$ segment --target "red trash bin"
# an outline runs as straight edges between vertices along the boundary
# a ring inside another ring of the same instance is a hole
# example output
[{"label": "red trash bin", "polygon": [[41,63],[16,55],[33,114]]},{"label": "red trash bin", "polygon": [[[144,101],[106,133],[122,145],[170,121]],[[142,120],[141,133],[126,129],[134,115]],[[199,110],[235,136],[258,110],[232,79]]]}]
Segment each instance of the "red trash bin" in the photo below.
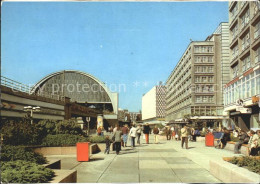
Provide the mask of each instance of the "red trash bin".
[{"label": "red trash bin", "polygon": [[89,161],[89,142],[79,142],[81,143],[77,143],[77,161]]},{"label": "red trash bin", "polygon": [[205,135],[205,144],[206,146],[210,146],[214,147],[214,136],[210,131],[209,133]]}]

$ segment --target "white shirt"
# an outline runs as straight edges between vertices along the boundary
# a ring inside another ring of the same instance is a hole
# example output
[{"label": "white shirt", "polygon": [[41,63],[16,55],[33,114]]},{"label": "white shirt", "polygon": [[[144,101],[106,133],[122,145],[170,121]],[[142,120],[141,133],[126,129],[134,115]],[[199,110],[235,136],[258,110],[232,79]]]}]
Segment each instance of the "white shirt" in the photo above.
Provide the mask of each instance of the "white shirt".
[{"label": "white shirt", "polygon": [[137,131],[136,127],[132,127],[130,130],[129,135],[132,137],[136,137],[137,132],[135,131]]}]

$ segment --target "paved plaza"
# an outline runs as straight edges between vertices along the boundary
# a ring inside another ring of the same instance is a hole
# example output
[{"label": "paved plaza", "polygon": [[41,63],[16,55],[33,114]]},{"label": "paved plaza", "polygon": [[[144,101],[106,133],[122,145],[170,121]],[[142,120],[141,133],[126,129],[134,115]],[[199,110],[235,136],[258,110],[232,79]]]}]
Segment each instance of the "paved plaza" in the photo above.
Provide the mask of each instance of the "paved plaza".
[{"label": "paved plaza", "polygon": [[50,156],[50,158],[57,158],[61,159],[61,165],[62,169],[77,169],[77,182],[80,183],[131,183],[129,182],[140,183],[154,182],[157,183],[190,183],[194,182],[205,183],[220,183],[221,181],[217,179],[209,173],[209,160],[222,160],[222,156],[235,156],[231,151],[215,149],[214,147],[205,147],[204,142],[189,142],[190,149],[182,149],[180,145],[181,141],[169,140],[171,141],[161,140],[159,144],[154,144],[152,135],[150,138],[150,144],[142,144],[134,148],[129,147],[123,148],[119,155],[116,155],[114,151],[111,151],[108,155],[101,152],[91,156],[90,162],[76,162],[76,155]]}]

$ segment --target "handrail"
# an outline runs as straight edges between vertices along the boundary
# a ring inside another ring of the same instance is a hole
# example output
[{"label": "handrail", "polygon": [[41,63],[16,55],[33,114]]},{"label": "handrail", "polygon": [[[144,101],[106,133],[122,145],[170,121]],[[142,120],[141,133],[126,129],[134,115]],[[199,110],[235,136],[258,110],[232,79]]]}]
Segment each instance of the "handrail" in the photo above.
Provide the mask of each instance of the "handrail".
[{"label": "handrail", "polygon": [[65,97],[60,95],[54,94],[49,93],[41,91],[40,93],[32,93],[32,87],[30,86],[16,81],[3,76],[1,76],[1,85],[12,89],[14,91],[18,91],[28,93],[30,95],[34,95],[39,96],[56,100],[61,101],[65,101]]}]

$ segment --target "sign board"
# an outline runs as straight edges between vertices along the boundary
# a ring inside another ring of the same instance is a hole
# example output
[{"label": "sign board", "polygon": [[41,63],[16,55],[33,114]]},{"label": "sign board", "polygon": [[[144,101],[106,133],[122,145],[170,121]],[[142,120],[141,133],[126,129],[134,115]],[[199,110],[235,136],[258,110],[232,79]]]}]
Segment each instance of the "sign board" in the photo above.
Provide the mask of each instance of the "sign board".
[{"label": "sign board", "polygon": [[243,102],[244,103],[242,99],[238,99],[237,101],[236,99],[236,105],[239,106],[243,106]]}]

